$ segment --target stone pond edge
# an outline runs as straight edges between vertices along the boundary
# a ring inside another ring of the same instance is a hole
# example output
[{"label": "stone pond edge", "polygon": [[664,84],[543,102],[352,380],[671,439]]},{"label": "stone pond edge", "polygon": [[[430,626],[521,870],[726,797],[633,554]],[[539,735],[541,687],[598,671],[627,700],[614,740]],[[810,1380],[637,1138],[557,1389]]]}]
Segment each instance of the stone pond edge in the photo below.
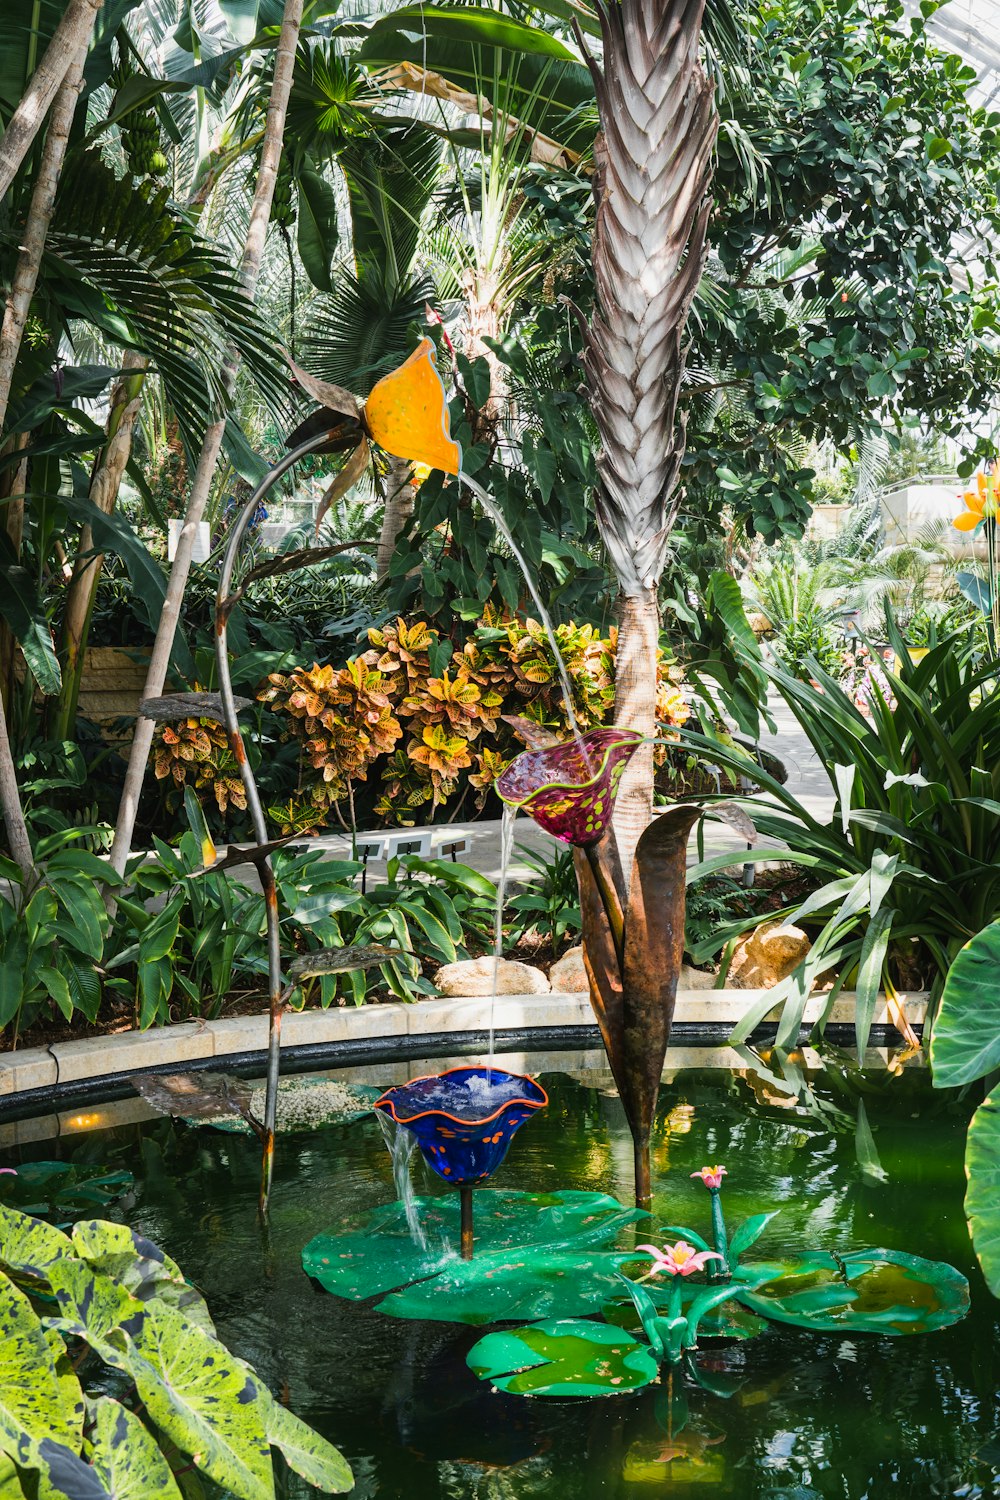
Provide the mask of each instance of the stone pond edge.
[{"label": "stone pond edge", "polygon": [[[16,1094],[101,1077],[113,1077],[147,1069],[267,1050],[268,1018],[266,1013],[209,1021],[190,1021],[165,1027],[51,1044],[47,1047],[0,1053],[0,1099],[9,1104]],[[282,1022],[282,1046],[324,1045],[329,1043],[489,1031],[491,1024],[490,998],[436,998],[411,1004],[391,1003],[286,1013]],[[497,1031],[593,1027],[594,1017],[586,994],[550,993],[542,995],[497,997],[491,1020]],[[674,1021],[678,1024],[733,1028],[764,991],[723,989],[678,992]],[[919,1028],[925,1019],[928,997],[923,991],[899,995],[911,1023]],[[830,1024],[852,1025],[855,1013],[855,993],[843,992],[834,1004]],[[819,1018],[827,997],[819,993],[808,1001],[803,1020],[807,1028]],[[879,995],[873,1025],[891,1026],[884,995]],[[777,1008],[766,1020],[777,1020]]]}]

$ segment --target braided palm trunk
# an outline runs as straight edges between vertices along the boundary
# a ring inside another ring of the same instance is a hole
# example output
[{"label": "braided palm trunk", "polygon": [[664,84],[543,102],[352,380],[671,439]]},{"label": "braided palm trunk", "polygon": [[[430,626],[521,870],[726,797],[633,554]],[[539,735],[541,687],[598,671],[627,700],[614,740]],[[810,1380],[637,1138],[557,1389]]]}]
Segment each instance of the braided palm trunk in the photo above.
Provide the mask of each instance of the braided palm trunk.
[{"label": "braided palm trunk", "polygon": [[[585,365],[592,407],[601,437],[597,521],[621,588],[616,722],[655,733],[656,655],[659,626],[657,590],[680,497],[677,483],[685,445],[685,416],[677,409],[685,358],[684,329],[706,259],[712,152],[717,127],[712,88],[698,58],[704,0],[606,0],[598,6],[604,43],[603,68],[587,56],[595,84],[602,126],[595,147],[594,191],[598,208],[592,253],[598,303],[585,338]],[[627,878],[637,840],[652,814],[652,747],[634,757],[619,791],[615,825]]]}]

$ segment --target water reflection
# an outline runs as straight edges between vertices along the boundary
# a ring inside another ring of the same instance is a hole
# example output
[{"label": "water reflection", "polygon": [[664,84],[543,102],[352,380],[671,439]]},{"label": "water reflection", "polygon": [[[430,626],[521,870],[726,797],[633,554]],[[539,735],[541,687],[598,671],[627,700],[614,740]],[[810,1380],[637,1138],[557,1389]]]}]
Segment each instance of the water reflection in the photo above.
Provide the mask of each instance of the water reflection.
[{"label": "water reflection", "polygon": [[[654,1143],[655,1209],[667,1222],[707,1227],[707,1194],[688,1174],[710,1159],[727,1165],[726,1210],[731,1223],[772,1206],[781,1208],[759,1248],[770,1259],[812,1246],[848,1250],[879,1245],[951,1261],[973,1282],[973,1311],[962,1325],[904,1340],[823,1336],[775,1326],[747,1344],[705,1345],[697,1358],[702,1387],[687,1380],[681,1393],[658,1386],[619,1401],[536,1403],[490,1392],[465,1366],[465,1354],[483,1330],[399,1321],[315,1291],[298,1264],[302,1246],[326,1224],[393,1199],[392,1164],[374,1120],[288,1138],[279,1161],[270,1238],[263,1242],[254,1214],[258,1166],[254,1141],[151,1120],[20,1147],[22,1159],[81,1153],[131,1168],[140,1186],[128,1219],[175,1257],[203,1290],[225,1342],[254,1363],[276,1391],[287,1386],[294,1409],[341,1447],[356,1469],[358,1500],[450,1500],[454,1497],[631,1500],[654,1494],[727,1496],[737,1500],[914,1500],[995,1495],[989,1444],[997,1428],[996,1306],[975,1270],[962,1211],[964,1133],[973,1102],[933,1093],[920,1069],[862,1073],[849,1058],[820,1073],[810,1058],[744,1057],[739,1073],[673,1066],[663,1088]],[[558,1072],[544,1076],[551,1102],[498,1173],[496,1186],[540,1190],[557,1186],[629,1194],[632,1147],[621,1108],[594,1054],[586,1083]],[[856,1134],[860,1099],[885,1181],[865,1171]],[[417,1191],[446,1190],[418,1166]],[[305,1498],[309,1487],[289,1477],[284,1495]]]}]

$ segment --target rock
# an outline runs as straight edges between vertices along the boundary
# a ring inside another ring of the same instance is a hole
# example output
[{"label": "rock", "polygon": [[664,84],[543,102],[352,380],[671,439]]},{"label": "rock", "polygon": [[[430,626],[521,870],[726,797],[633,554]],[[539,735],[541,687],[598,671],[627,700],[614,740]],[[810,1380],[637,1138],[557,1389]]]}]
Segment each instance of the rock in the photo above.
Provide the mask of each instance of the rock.
[{"label": "rock", "polygon": [[687,964],[682,964],[678,984],[678,991],[693,990],[710,990],[714,988],[716,980],[715,974],[699,970]]},{"label": "rock", "polygon": [[552,991],[564,993],[589,993],[589,984],[584,964],[582,946],[578,945],[569,949],[550,969],[549,980]]},{"label": "rock", "polygon": [[516,961],[501,959],[498,963],[491,955],[476,959],[460,961],[444,965],[434,976],[434,983],[440,994],[446,997],[490,997],[494,992],[494,966],[497,966],[495,993],[499,995],[525,995],[549,993],[549,981],[539,969]]},{"label": "rock", "polygon": [[789,923],[772,922],[760,926],[737,944],[727,979],[727,985],[741,989],[763,989],[770,988],[787,978],[809,952],[811,945],[809,938],[803,930]]}]

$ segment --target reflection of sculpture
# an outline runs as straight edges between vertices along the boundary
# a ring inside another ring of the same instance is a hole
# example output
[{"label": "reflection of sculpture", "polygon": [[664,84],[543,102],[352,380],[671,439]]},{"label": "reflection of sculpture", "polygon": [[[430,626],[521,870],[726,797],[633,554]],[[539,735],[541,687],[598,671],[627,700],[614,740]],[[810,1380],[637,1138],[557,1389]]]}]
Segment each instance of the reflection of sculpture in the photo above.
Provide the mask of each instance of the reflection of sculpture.
[{"label": "reflection of sculpture", "polygon": [[545,1091],[534,1079],[489,1067],[462,1067],[423,1077],[387,1090],[374,1106],[413,1134],[426,1161],[450,1186],[459,1188],[461,1204],[461,1258],[471,1259],[473,1251],[473,1219],[472,1188],[486,1181],[503,1162],[515,1132],[549,1100]]}]

